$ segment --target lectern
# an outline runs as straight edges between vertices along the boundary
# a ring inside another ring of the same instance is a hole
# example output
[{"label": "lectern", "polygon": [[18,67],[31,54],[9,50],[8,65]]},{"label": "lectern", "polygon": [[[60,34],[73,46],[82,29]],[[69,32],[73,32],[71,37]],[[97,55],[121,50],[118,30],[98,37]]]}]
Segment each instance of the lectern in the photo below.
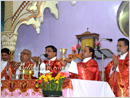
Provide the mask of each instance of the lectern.
[{"label": "lectern", "polygon": [[112,58],[113,52],[110,50],[106,48],[102,48],[104,49],[95,49],[95,57],[98,59],[102,59],[102,75],[101,80],[104,81],[104,58]]}]

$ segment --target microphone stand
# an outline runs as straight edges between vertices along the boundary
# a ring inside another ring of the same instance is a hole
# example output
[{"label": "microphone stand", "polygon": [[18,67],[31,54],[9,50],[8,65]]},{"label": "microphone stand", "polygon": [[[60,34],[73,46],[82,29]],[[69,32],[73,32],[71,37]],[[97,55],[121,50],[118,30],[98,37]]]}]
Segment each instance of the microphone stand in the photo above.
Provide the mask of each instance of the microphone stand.
[{"label": "microphone stand", "polygon": [[107,56],[103,54],[101,50],[99,48],[99,44],[101,40],[104,39],[109,41],[112,42],[112,39],[104,38],[100,39],[97,45],[97,51],[101,53],[102,55],[102,73],[101,80],[104,81],[104,57],[108,57]]},{"label": "microphone stand", "polygon": [[39,60],[38,65],[39,63],[38,68],[38,80],[40,76],[40,67],[41,63],[40,65],[40,59],[42,55],[46,57],[48,57],[48,54],[41,54],[39,58]]},{"label": "microphone stand", "polygon": [[97,46],[97,51],[101,53],[102,55],[102,73],[101,80],[104,81],[104,54],[100,51],[99,46],[99,42]]},{"label": "microphone stand", "polygon": [[42,55],[43,55],[45,54],[41,54],[39,58],[38,67],[38,80],[40,76],[40,67],[41,63],[40,65],[40,59]]}]

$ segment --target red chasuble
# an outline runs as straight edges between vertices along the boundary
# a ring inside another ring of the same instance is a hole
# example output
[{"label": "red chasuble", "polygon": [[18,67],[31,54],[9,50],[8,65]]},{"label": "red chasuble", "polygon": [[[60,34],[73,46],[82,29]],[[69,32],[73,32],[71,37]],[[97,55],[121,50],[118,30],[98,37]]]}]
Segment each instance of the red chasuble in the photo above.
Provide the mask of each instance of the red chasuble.
[{"label": "red chasuble", "polygon": [[70,78],[75,79],[91,80],[95,80],[100,81],[101,79],[99,71],[99,68],[97,63],[94,59],[90,59],[89,61],[85,63],[81,62],[78,62],[77,65],[78,70],[78,74],[71,73],[69,74],[71,74],[70,77]]},{"label": "red chasuble", "polygon": [[[120,60],[120,62],[118,66],[119,70],[119,72],[115,71],[112,73],[110,77],[109,78],[110,71],[113,65],[113,61],[110,62],[105,68],[106,75],[106,79],[113,91],[116,97],[129,97],[129,51],[124,60],[125,61]],[[118,58],[120,57],[119,55]]]},{"label": "red chasuble", "polygon": [[7,70],[6,72],[7,66],[7,64],[1,73],[1,80],[5,75],[5,80],[12,80],[12,74],[14,74],[13,68],[14,70],[13,66],[13,62],[10,62],[9,73],[9,77],[7,74]]},{"label": "red chasuble", "polygon": [[[50,70],[50,72],[53,72],[57,73],[61,71],[62,70],[62,66],[63,66],[61,62],[59,62],[61,61],[56,58],[56,60],[52,61],[50,61],[50,65],[48,60],[46,60],[42,61],[46,64],[46,70]],[[49,68],[48,66],[49,63]]]},{"label": "red chasuble", "polygon": [[[25,65],[21,66],[21,69],[25,68],[26,69],[32,70],[34,66],[34,63],[30,60],[26,62]],[[25,80],[26,79],[29,79],[29,75],[24,75]]]}]

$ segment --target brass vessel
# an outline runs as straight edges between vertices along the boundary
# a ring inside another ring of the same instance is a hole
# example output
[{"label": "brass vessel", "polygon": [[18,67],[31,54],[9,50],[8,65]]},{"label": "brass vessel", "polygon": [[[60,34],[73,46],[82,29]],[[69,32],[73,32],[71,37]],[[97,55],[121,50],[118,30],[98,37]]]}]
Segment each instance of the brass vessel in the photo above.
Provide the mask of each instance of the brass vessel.
[{"label": "brass vessel", "polygon": [[64,60],[65,59],[65,55],[67,51],[67,49],[63,48],[61,48],[60,51],[61,55],[61,59]]}]

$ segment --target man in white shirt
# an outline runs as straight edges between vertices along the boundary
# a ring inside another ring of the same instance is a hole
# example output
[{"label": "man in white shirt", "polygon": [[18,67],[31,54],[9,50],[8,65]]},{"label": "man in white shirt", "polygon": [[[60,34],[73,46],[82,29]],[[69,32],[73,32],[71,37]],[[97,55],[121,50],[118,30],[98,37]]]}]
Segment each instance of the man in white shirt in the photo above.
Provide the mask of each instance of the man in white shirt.
[{"label": "man in white shirt", "polygon": [[[40,63],[40,73],[43,74],[50,72],[52,72],[57,73],[61,71],[63,65],[62,64],[60,61],[61,60],[58,60],[56,56],[57,56],[57,51],[56,47],[55,47],[51,45],[45,47],[46,51],[45,52],[47,56],[46,57],[47,59],[43,61],[40,59],[39,59],[40,58],[35,56],[33,57],[32,58],[32,59],[36,64],[35,68],[33,69],[37,68],[37,70],[39,66],[37,65]],[[34,75],[36,77],[38,77],[38,69],[37,71],[33,71],[35,72]],[[38,61],[40,60],[40,62]]]},{"label": "man in white shirt", "polygon": [[125,38],[120,38],[119,40],[118,38],[117,49],[118,55],[117,57],[114,53],[113,56],[113,60],[105,67],[106,77],[107,82],[109,83],[116,97],[128,97],[129,95],[129,40],[128,40]]}]

